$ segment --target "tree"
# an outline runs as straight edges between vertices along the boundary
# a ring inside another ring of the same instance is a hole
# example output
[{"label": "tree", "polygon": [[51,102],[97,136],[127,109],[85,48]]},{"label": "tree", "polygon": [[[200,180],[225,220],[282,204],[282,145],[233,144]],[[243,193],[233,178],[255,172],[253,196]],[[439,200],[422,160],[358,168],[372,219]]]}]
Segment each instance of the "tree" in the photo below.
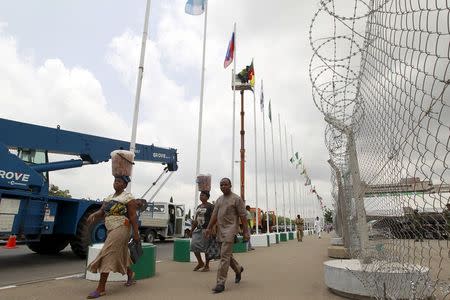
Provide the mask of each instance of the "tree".
[{"label": "tree", "polygon": [[331,209],[327,208],[326,208],[324,212],[324,219],[326,224],[330,224],[333,223],[333,211]]},{"label": "tree", "polygon": [[68,190],[60,190],[58,186],[51,184],[50,183],[49,194],[51,196],[55,196],[67,198],[71,198],[70,191]]}]

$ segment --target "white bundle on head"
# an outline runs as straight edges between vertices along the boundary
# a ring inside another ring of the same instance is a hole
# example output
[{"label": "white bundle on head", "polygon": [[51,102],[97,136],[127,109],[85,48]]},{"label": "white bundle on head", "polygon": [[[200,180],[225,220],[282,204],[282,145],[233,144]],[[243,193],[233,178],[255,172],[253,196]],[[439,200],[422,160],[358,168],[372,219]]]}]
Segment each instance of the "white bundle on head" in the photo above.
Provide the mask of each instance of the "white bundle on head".
[{"label": "white bundle on head", "polygon": [[132,172],[132,166],[133,168],[135,154],[133,152],[126,150],[115,150],[111,152],[112,164],[112,175],[115,177],[127,176],[131,176]]}]

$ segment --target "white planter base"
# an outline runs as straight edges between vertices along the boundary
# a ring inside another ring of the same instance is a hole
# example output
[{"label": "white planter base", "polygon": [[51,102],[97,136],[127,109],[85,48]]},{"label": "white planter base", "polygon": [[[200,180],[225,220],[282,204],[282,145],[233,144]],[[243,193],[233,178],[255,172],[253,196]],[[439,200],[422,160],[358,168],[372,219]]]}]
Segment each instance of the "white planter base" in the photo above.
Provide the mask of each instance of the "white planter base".
[{"label": "white planter base", "polygon": [[342,246],[344,245],[343,238],[341,237],[332,237],[330,243],[333,246]]},{"label": "white planter base", "polygon": [[276,242],[278,245],[281,241],[280,240],[280,233],[275,233],[276,238]]},{"label": "white planter base", "polygon": [[[104,244],[100,244],[95,244],[89,247],[88,255],[87,260],[87,265],[89,265],[97,256],[101,250]],[[109,281],[126,281],[127,279],[127,274],[123,275],[119,273],[109,273],[108,280]],[[86,275],[85,275],[87,280],[98,281],[99,281],[100,277],[100,273],[93,273],[86,270]]]},{"label": "white planter base", "polygon": [[[326,286],[336,293],[350,298],[382,296],[384,292],[383,288],[386,287],[386,294],[395,299],[409,299],[416,298],[421,299],[431,295],[431,290],[426,288],[426,281],[428,268],[417,265],[409,265],[379,261],[375,261],[367,265],[362,265],[358,259],[349,259],[347,260],[330,260],[324,262],[324,274]],[[411,282],[419,282],[416,286],[416,291],[422,291],[423,295],[413,295]],[[366,282],[374,283],[371,288],[365,287],[361,281],[361,278]],[[374,285],[376,281],[377,286]]]},{"label": "white planter base", "polygon": [[254,234],[256,235],[251,235],[251,245],[254,247],[267,247],[269,246],[267,240],[267,235],[265,234]]},{"label": "white planter base", "polygon": [[270,233],[269,235],[269,239],[270,245],[272,245],[276,244],[276,233]]}]

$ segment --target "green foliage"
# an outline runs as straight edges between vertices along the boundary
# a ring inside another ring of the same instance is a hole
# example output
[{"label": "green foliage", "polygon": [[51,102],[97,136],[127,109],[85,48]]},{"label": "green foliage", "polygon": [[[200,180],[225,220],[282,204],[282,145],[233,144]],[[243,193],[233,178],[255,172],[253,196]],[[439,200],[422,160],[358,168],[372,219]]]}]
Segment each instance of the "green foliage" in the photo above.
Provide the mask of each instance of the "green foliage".
[{"label": "green foliage", "polygon": [[327,208],[326,208],[324,212],[324,219],[326,224],[330,224],[333,223],[333,211],[331,209]]},{"label": "green foliage", "polygon": [[68,198],[72,198],[69,190],[60,190],[58,186],[51,184],[50,183],[49,194],[50,196],[54,196]]}]

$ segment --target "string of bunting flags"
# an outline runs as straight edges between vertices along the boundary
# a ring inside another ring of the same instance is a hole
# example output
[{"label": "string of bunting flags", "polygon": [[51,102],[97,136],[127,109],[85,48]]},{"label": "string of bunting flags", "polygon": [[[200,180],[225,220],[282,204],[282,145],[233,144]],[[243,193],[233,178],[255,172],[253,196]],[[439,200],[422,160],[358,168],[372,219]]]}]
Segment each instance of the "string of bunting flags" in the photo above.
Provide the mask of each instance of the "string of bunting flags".
[{"label": "string of bunting flags", "polygon": [[290,163],[295,166],[295,168],[299,170],[301,175],[303,175],[305,179],[305,186],[311,186],[311,188],[310,192],[316,195],[317,199],[322,210],[323,210],[327,207],[323,204],[323,199],[317,192],[315,186],[312,186],[311,180],[309,176],[306,168],[301,157],[299,155],[297,151],[290,159]]}]

